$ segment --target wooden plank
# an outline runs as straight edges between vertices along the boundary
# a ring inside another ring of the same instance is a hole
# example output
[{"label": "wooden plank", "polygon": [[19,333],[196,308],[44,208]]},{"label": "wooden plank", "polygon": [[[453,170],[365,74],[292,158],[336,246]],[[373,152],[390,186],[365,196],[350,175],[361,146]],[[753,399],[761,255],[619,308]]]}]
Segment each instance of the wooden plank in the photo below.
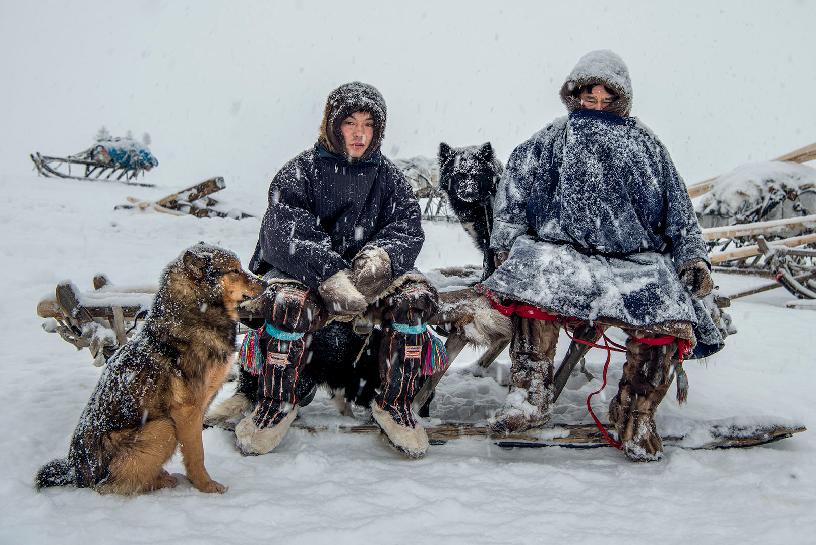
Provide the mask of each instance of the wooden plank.
[{"label": "wooden plank", "polygon": [[[709,259],[712,265],[721,263],[731,260],[759,255],[762,253],[757,245],[751,245],[724,252],[709,253]],[[816,233],[779,240],[769,242],[769,246],[773,247],[775,246],[794,247],[812,243],[816,243]]]},{"label": "wooden plank", "polygon": [[113,316],[111,321],[116,338],[120,347],[127,342],[127,338],[125,330],[125,320],[123,310],[121,306],[112,306],[112,312]]},{"label": "wooden plank", "polygon": [[82,323],[93,321],[92,315],[79,302],[79,295],[74,284],[68,281],[60,282],[55,291],[56,302],[62,311],[64,316],[81,324]]},{"label": "wooden plank", "polygon": [[42,318],[64,318],[62,310],[55,299],[44,299],[39,302],[37,306],[37,315]]},{"label": "wooden plank", "polygon": [[816,143],[813,143],[778,157],[773,160],[780,161],[789,161],[799,163],[804,163],[816,159]]},{"label": "wooden plank", "polygon": [[703,229],[702,231],[704,240],[714,240],[746,236],[767,235],[786,230],[792,227],[805,227],[816,226],[816,214],[806,216],[746,224]]},{"label": "wooden plank", "polygon": [[110,284],[110,282],[106,275],[102,274],[98,274],[93,277],[92,283],[94,290],[99,290],[106,286]]},{"label": "wooden plank", "polygon": [[164,197],[155,202],[160,206],[171,208],[177,208],[180,202],[190,203],[208,195],[221,190],[225,188],[224,177],[217,176],[209,179]]},{"label": "wooden plank", "polygon": [[[553,399],[557,400],[566,384],[575,366],[587,353],[591,347],[575,341],[571,341],[569,348],[562,361],[555,373]],[[602,335],[604,330],[589,324],[582,324],[575,329],[573,336],[576,338],[594,343],[598,341]]]},{"label": "wooden plank", "polygon": [[[42,318],[53,318],[58,319],[68,317],[66,313],[55,300],[46,299],[39,302],[37,308],[37,315]],[[108,305],[92,305],[81,307],[86,314],[87,322],[97,318],[102,319],[113,319],[114,316],[112,307]],[[126,319],[132,319],[142,310],[142,306],[121,306],[123,317]]]},{"label": "wooden plank", "polygon": [[719,177],[714,177],[690,186],[687,186],[687,190],[691,198],[695,198],[711,191],[715,185]]}]

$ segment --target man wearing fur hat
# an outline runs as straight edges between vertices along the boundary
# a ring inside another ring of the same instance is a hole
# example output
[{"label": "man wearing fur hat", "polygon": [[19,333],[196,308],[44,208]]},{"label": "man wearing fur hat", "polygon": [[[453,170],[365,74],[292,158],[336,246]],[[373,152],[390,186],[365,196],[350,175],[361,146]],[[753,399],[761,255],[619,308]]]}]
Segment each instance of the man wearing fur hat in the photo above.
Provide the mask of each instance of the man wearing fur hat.
[{"label": "man wearing fur hat", "polygon": [[693,346],[695,358],[708,355],[722,348],[722,337],[699,300],[713,290],[705,244],[685,186],[664,146],[642,122],[631,116],[632,91],[628,70],[621,58],[612,51],[594,51],[581,58],[559,91],[570,115],[556,119],[513,151],[496,197],[491,243],[501,267],[483,284],[497,309],[513,317],[514,330],[511,346],[511,393],[491,424],[494,432],[503,433],[541,426],[550,419],[553,401],[553,360],[560,328],[582,323],[621,327],[627,334],[626,357],[618,392],[610,406],[609,416],[626,455],[635,462],[660,459],[662,447],[653,414],[677,374],[679,401],[685,398],[685,383],[681,365],[685,352]]},{"label": "man wearing fur hat", "polygon": [[[252,385],[258,384],[255,409],[236,426],[238,446],[246,454],[264,454],[278,445],[301,407],[310,401],[316,386],[310,379],[310,362],[326,356],[311,352],[309,346],[338,346],[338,350],[350,343],[363,343],[351,325],[362,318],[382,324],[380,345],[368,348],[379,352],[380,387],[370,405],[374,419],[396,449],[411,458],[423,456],[428,446],[427,435],[411,409],[427,336],[425,321],[436,309],[437,293],[413,265],[424,242],[420,208],[403,174],[380,152],[386,124],[386,105],[380,93],[372,86],[354,81],[336,88],[328,97],[317,143],[287,163],[270,183],[268,204],[250,269],[268,281],[265,313],[266,359]],[[332,343],[322,342],[325,335],[332,335]],[[241,380],[250,380],[245,370]]]}]

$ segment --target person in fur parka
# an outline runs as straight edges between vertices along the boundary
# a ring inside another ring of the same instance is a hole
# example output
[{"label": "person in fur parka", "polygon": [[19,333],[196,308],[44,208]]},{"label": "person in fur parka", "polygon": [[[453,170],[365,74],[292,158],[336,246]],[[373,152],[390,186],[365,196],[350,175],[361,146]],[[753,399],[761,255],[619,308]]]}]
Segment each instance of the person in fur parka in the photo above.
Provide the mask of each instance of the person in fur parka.
[{"label": "person in fur parka", "polygon": [[[302,406],[311,400],[321,371],[315,367],[335,358],[335,354],[313,353],[333,346],[339,353],[354,345],[353,357],[361,355],[367,339],[354,331],[380,322],[379,345],[368,348],[378,351],[380,385],[370,404],[373,417],[396,449],[411,458],[423,456],[428,446],[427,435],[411,409],[426,342],[430,342],[425,322],[436,310],[437,292],[413,266],[424,241],[419,205],[402,173],[380,152],[386,124],[386,105],[378,89],[356,81],[336,88],[328,97],[317,143],[284,165],[270,183],[268,204],[250,269],[270,283],[260,306],[265,322],[261,335],[266,352],[262,369],[242,370],[237,397],[247,390],[247,383],[254,391],[233,407],[255,400],[251,411],[236,427],[238,447],[246,454],[263,454],[277,447]],[[352,388],[375,390],[363,380]],[[360,399],[352,390],[345,397],[356,401]]]},{"label": "person in fur parka", "polygon": [[[511,394],[491,424],[495,432],[508,432],[540,426],[550,420],[553,392],[553,359],[560,327],[581,321],[623,328],[628,335],[626,361],[618,392],[610,407],[610,416],[627,455],[634,460],[660,459],[663,448],[654,421],[654,412],[680,368],[685,349],[695,347],[694,356],[707,356],[723,346],[722,337],[699,300],[713,289],[706,249],[686,188],[664,146],[642,122],[631,116],[632,90],[628,69],[619,56],[607,50],[591,52],[581,58],[561,88],[560,95],[570,115],[556,119],[513,151],[500,184],[494,208],[494,229],[490,240],[500,266],[483,284],[499,309],[514,316],[514,331],[511,346]],[[516,311],[531,307],[539,311],[534,319]]]}]

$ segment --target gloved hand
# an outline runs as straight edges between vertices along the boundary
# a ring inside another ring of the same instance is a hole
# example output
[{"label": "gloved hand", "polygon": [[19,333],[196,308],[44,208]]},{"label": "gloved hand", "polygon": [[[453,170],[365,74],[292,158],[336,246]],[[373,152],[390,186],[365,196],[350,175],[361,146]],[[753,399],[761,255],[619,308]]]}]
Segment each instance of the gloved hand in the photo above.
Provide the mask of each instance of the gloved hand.
[{"label": "gloved hand", "polygon": [[494,263],[496,267],[501,266],[507,259],[509,255],[509,251],[496,251],[494,257]]},{"label": "gloved hand", "polygon": [[708,264],[704,261],[699,259],[685,263],[681,266],[678,272],[681,281],[687,289],[694,297],[699,299],[708,295],[712,291],[714,284],[710,274]]},{"label": "gloved hand", "polygon": [[383,292],[390,284],[392,280],[391,260],[387,252],[378,246],[366,246],[356,255],[353,261],[352,281],[362,295],[370,300]]},{"label": "gloved hand", "polygon": [[287,283],[277,283],[272,281],[261,296],[260,310],[266,322],[286,331],[295,332],[307,332],[311,326],[317,326],[323,317],[324,313],[321,302],[316,293],[301,284]]},{"label": "gloved hand", "polygon": [[331,314],[345,316],[353,316],[361,313],[366,310],[368,304],[365,298],[355,286],[351,278],[351,271],[348,269],[342,269],[319,285],[318,291],[322,298],[327,311]]}]

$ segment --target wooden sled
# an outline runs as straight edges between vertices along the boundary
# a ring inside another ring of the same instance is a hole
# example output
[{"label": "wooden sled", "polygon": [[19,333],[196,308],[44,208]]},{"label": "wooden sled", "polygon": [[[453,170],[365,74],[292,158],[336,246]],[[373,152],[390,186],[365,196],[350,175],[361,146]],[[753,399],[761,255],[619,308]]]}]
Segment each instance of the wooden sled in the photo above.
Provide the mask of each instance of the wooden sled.
[{"label": "wooden sled", "polygon": [[[489,440],[498,446],[504,448],[538,448],[558,446],[569,448],[597,448],[610,446],[604,439],[595,424],[562,424],[526,432],[509,434],[499,437],[491,436],[488,427],[482,424],[462,423],[446,423],[441,425],[429,426],[425,428],[431,444],[440,445],[452,440],[463,438],[477,438]],[[754,426],[749,426],[717,421],[711,421],[697,424],[706,428],[707,436],[705,440],[692,440],[687,434],[679,435],[664,435],[662,439],[665,446],[696,450],[704,450],[751,447],[775,442],[790,437],[794,434],[806,431],[806,426],[798,424],[773,424]],[[381,428],[373,424],[357,425],[323,426],[305,425],[297,422],[292,427],[313,433],[326,432],[353,433],[379,433]],[[699,428],[694,434],[699,435]]]},{"label": "wooden sled", "polygon": [[[774,282],[729,295],[730,300],[782,287],[800,299],[816,299],[816,215],[781,220],[707,229],[702,230],[704,238],[716,245],[715,250],[709,253],[709,258],[716,271],[727,273],[742,273],[771,278]],[[793,227],[802,228],[807,233],[797,236],[779,239],[773,237],[779,232]]]},{"label": "wooden sled", "polygon": [[[38,152],[29,155],[39,175],[46,177],[90,181],[115,182],[130,185],[145,187],[156,187],[152,184],[137,181],[137,177],[148,171],[153,167],[153,163],[144,163],[136,161],[123,162],[114,160],[104,151],[104,146],[96,145],[79,153],[63,157],[43,155]],[[76,175],[74,169],[80,171]]]},{"label": "wooden sled", "polygon": [[162,213],[180,216],[190,215],[201,218],[208,217],[218,217],[240,219],[254,216],[246,212],[240,211],[223,211],[214,207],[220,203],[210,195],[226,188],[223,177],[213,177],[199,183],[166,196],[155,201],[142,200],[131,196],[127,197],[128,203],[115,206],[114,210],[135,209],[144,211],[151,210]]}]

